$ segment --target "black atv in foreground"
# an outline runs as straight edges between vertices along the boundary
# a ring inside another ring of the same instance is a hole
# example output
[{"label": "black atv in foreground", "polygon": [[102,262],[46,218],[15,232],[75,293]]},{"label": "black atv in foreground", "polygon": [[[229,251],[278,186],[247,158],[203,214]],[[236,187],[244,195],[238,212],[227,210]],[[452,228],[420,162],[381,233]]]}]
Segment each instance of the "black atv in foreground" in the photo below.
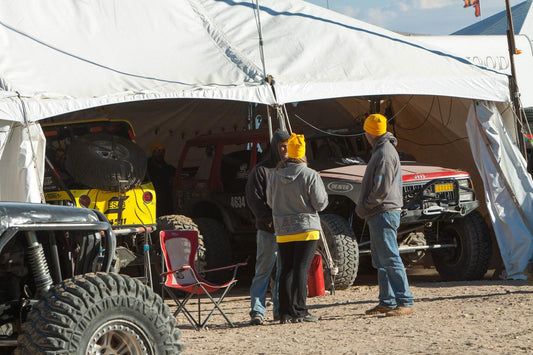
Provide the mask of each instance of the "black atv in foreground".
[{"label": "black atv in foreground", "polygon": [[113,268],[116,240],[110,224],[103,214],[97,211],[75,207],[22,203],[0,202],[0,347],[5,350],[14,350],[14,354],[119,354],[179,354],[183,349],[179,330],[169,308],[160,297],[140,281],[127,276],[111,272]]}]

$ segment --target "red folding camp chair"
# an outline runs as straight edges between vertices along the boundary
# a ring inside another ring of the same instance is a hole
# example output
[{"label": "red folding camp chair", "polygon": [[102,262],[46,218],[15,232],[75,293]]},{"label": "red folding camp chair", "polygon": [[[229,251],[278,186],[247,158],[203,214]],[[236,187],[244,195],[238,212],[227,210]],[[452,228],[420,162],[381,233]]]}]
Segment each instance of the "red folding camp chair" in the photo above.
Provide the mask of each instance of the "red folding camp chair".
[{"label": "red folding camp chair", "polygon": [[[169,231],[160,231],[160,236],[161,246],[165,260],[167,272],[162,273],[166,278],[163,288],[175,301],[177,305],[177,309],[174,313],[174,317],[182,313],[196,330],[204,329],[208,321],[216,310],[220,312],[230,326],[234,328],[234,325],[225,313],[220,306],[224,298],[232,287],[237,283],[236,276],[239,267],[247,264],[243,263],[207,270],[202,270],[203,273],[232,269],[234,269],[233,276],[231,280],[221,285],[214,284],[201,278],[198,271],[195,267],[195,258],[198,247],[198,232],[194,230],[171,230]],[[201,308],[200,297],[204,293],[214,305],[207,317],[202,322],[201,313]],[[186,307],[187,303],[195,293],[198,297],[198,316],[196,320]],[[211,294],[211,292],[222,290],[221,296],[216,301]],[[183,291],[186,296],[181,298],[172,290]]]}]

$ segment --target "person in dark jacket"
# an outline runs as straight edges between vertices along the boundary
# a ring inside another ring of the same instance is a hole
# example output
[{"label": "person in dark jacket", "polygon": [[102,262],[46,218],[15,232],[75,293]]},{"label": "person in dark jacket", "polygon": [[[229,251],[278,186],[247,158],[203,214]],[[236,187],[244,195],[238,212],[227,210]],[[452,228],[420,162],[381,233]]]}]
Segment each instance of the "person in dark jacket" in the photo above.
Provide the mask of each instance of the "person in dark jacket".
[{"label": "person in dark jacket", "polygon": [[267,205],[266,198],[266,189],[268,176],[271,170],[283,159],[287,157],[287,141],[290,136],[286,131],[280,130],[276,130],[273,135],[270,146],[270,154],[268,158],[256,165],[249,175],[246,186],[246,199],[248,206],[254,215],[257,229],[256,239],[257,244],[255,274],[251,286],[250,291],[251,299],[250,324],[255,325],[263,324],[265,318],[266,304],[266,295],[274,265],[277,264],[275,281],[272,293],[273,309],[273,314],[275,321],[279,316],[278,287],[280,267],[277,255],[277,246],[272,219],[272,209]]},{"label": "person in dark jacket", "polygon": [[148,160],[147,166],[147,170],[154,187],[156,194],[156,213],[157,217],[171,214],[173,213],[172,198],[172,192],[173,180],[175,173],[175,167],[169,164],[165,160],[165,148],[163,144],[159,142],[154,142],[151,146],[151,156]]},{"label": "person in dark jacket", "polygon": [[267,187],[267,202],[272,208],[274,227],[281,263],[281,272],[279,284],[279,300],[280,324],[299,322],[316,322],[319,318],[309,313],[306,304],[308,271],[312,261],[320,235],[321,227],[320,218],[318,213],[326,208],[328,204],[328,197],[322,179],[316,171],[308,167],[305,155],[305,141],[304,136],[293,133],[288,142],[288,159],[281,162],[276,170],[270,175]]},{"label": "person in dark jacket", "polygon": [[387,119],[381,114],[372,114],[365,119],[364,127],[366,138],[373,148],[372,154],[365,171],[362,183],[360,197],[356,207],[356,212],[360,218],[364,218],[369,227],[372,260],[374,267],[378,270],[379,304],[365,312],[368,315],[385,314],[389,316],[399,316],[411,314],[414,310],[414,300],[408,284],[405,268],[399,254],[397,239],[397,232],[400,222],[401,209],[403,203],[401,169],[399,157],[395,148],[397,141],[395,137],[387,131]]}]

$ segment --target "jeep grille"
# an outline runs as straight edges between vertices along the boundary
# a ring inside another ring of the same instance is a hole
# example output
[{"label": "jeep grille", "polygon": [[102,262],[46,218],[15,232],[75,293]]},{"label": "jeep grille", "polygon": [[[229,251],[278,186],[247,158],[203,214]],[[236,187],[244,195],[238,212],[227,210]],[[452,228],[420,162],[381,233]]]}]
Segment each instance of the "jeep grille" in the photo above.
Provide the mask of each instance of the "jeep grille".
[{"label": "jeep grille", "polygon": [[[435,192],[435,185],[432,185],[427,188],[425,193],[430,194],[434,197],[442,200],[455,201],[456,198],[455,189],[452,189],[452,191],[447,191]],[[422,189],[425,183],[419,183],[421,184],[409,185],[403,185],[403,192],[404,196],[412,196],[416,193],[421,189]]]}]

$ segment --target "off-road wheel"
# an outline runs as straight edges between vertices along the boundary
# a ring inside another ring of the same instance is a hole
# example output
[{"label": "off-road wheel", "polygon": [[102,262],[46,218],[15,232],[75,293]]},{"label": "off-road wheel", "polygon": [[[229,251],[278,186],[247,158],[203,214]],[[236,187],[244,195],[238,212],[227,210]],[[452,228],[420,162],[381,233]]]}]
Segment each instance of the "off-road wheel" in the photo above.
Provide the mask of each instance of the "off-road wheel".
[{"label": "off-road wheel", "polygon": [[[204,217],[194,218],[194,221],[198,227],[203,240],[205,251],[206,270],[230,265],[232,264],[232,253],[229,234],[224,229],[221,223],[214,219]],[[223,271],[211,272],[205,274],[205,278],[209,281],[216,282],[218,283],[228,281],[231,277],[233,270],[227,270]]]},{"label": "off-road wheel", "polygon": [[133,354],[179,354],[184,346],[180,339],[181,334],[171,313],[169,308],[158,295],[139,281],[126,276],[112,273],[93,273],[76,276],[53,287],[31,310],[18,338],[19,345],[14,354]]},{"label": "off-road wheel", "polygon": [[[334,279],[334,285],[335,289],[345,289],[352,285],[357,276],[359,261],[359,256],[358,245],[353,232],[345,219],[340,216],[332,214],[325,214],[320,216],[323,231],[325,235],[332,258],[335,265],[338,269]],[[323,245],[319,241],[318,248],[323,260],[324,276],[325,288],[331,288],[331,274],[327,264],[326,254]]]},{"label": "off-road wheel", "polygon": [[481,214],[476,210],[464,217],[455,219],[453,223],[447,222],[440,222],[438,234],[439,242],[444,244],[453,243],[457,244],[457,248],[451,248],[439,249],[432,251],[432,256],[436,269],[444,280],[460,281],[465,280],[477,280],[483,278],[488,269],[491,257],[492,247],[492,243],[488,228]]},{"label": "off-road wheel", "polygon": [[127,190],[139,186],[145,178],[147,166],[147,160],[143,150],[135,143],[125,138],[107,134],[93,134],[75,138],[67,149],[65,164],[67,172],[77,181],[89,187],[109,191]]}]

